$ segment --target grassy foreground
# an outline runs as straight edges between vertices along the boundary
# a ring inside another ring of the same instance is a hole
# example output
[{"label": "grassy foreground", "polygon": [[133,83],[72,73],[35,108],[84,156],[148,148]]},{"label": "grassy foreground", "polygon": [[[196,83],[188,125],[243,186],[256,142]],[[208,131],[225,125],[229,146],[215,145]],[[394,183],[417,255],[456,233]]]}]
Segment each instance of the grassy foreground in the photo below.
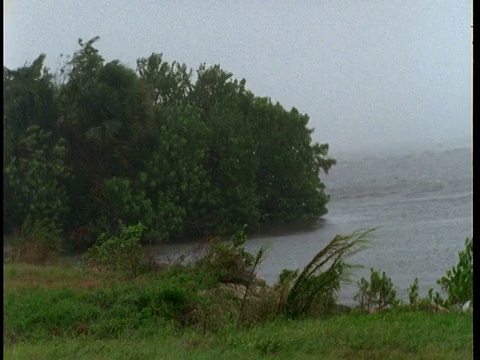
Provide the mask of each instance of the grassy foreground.
[{"label": "grassy foreground", "polygon": [[[455,312],[447,313],[395,310],[373,314],[353,312],[316,319],[291,320],[279,319],[248,327],[235,325],[233,320],[224,322],[222,326],[214,331],[206,331],[194,326],[179,327],[175,313],[168,307],[154,311],[146,305],[140,307],[138,301],[147,301],[152,288],[159,290],[166,280],[160,276],[129,278],[117,273],[96,271],[61,265],[41,266],[7,263],[4,267],[4,315],[4,354],[6,359],[258,359],[266,358],[297,359],[472,359],[473,355],[472,315]],[[205,317],[227,317],[221,309],[214,313],[208,313]],[[215,304],[210,297],[209,308],[226,305],[219,302]]]},{"label": "grassy foreground", "polygon": [[86,337],[71,339],[46,340],[5,346],[5,359],[188,359],[257,359],[273,357],[284,359],[472,359],[472,317],[448,314],[402,313],[401,314],[347,315],[337,316],[322,320],[279,321],[240,331],[225,331],[217,335],[203,336],[191,331],[176,335],[164,329],[159,329],[158,333],[146,339],[131,339],[129,335],[113,340],[96,340]]}]

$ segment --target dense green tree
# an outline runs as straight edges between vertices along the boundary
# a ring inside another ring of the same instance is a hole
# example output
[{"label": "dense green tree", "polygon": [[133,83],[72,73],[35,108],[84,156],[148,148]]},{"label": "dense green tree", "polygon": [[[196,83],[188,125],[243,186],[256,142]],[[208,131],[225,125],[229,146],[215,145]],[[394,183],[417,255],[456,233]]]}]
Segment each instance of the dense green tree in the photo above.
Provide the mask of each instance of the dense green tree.
[{"label": "dense green tree", "polygon": [[324,191],[324,185],[320,179],[320,171],[328,172],[329,168],[335,164],[335,160],[328,158],[328,145],[312,144],[311,134],[313,130],[307,128],[309,117],[301,114],[294,108],[288,113],[279,103],[273,104],[269,98],[254,98],[247,113],[253,124],[256,144],[255,155],[259,162],[256,181],[257,185],[257,193],[260,199],[261,221],[266,222],[278,223],[319,217],[327,212],[325,205],[329,200]]},{"label": "dense green tree", "polygon": [[244,101],[250,102],[245,87],[245,80],[240,81],[233,79],[233,75],[222,70],[219,65],[208,67],[203,63],[197,71],[197,79],[189,95],[189,101],[201,110],[201,119],[208,129],[208,146],[205,167],[210,175],[211,181],[211,199],[209,212],[213,217],[212,225],[217,232],[233,232],[247,225],[254,227],[258,225],[260,218],[256,189],[255,176],[258,166],[258,159],[253,155],[256,147],[252,124],[241,109]]},{"label": "dense green tree", "polygon": [[68,200],[65,187],[65,182],[69,177],[69,169],[65,162],[66,148],[65,140],[60,137],[56,129],[59,112],[55,86],[52,81],[52,76],[44,66],[45,55],[41,54],[32,64],[13,70],[4,68],[4,225],[4,233],[19,228],[29,214],[32,221],[47,219],[59,225],[63,225],[69,211]]},{"label": "dense green tree", "polygon": [[195,234],[200,234],[206,229],[210,227],[211,217],[207,210],[210,202],[211,184],[209,174],[203,165],[207,148],[207,127],[199,120],[200,114],[199,110],[190,106],[177,106],[166,109],[157,136],[158,141],[155,148],[145,160],[145,171],[141,184],[146,191],[154,206],[156,217],[155,227],[160,237],[164,239],[187,232]]},{"label": "dense green tree", "polygon": [[180,64],[174,61],[171,65],[167,62],[163,60],[163,54],[153,53],[147,58],[142,58],[137,60],[137,70],[141,78],[145,80],[150,87],[151,91],[151,99],[154,105],[163,105],[161,106],[177,105],[183,102],[186,98],[192,86],[191,81],[192,69],[188,70],[186,64]]},{"label": "dense green tree", "polygon": [[204,64],[201,64],[197,71],[197,79],[189,94],[189,101],[193,104],[201,109],[203,113],[203,120],[208,122],[210,110],[214,105],[219,105],[230,98],[237,98],[238,94],[245,93],[245,80],[239,81],[233,78],[233,74],[226,72],[220,68],[220,65],[216,65],[208,67]]},{"label": "dense green tree", "polygon": [[246,224],[253,227],[258,225],[260,218],[256,181],[256,174],[258,167],[258,158],[253,156],[255,149],[254,138],[249,125],[238,110],[236,98],[230,98],[222,103],[214,105],[211,109],[207,125],[209,130],[209,137],[208,156],[205,163],[211,178],[213,205],[209,212],[216,218],[215,225],[217,230],[232,232],[241,228]]},{"label": "dense green tree", "polygon": [[4,220],[5,226],[4,231],[18,229],[29,215],[32,221],[46,219],[58,226],[64,225],[69,212],[68,199],[64,181],[69,177],[70,172],[65,162],[65,157],[67,150],[63,138],[52,146],[52,133],[44,131],[37,125],[31,125],[25,132],[24,136],[18,141],[17,148],[21,155],[12,157],[5,166],[4,175]]},{"label": "dense green tree", "polygon": [[[155,224],[156,216],[151,199],[147,198],[146,194],[142,187],[132,183],[128,178],[122,177],[113,177],[105,180],[104,184],[105,190],[106,204],[102,211],[101,222],[97,225],[101,227],[103,222],[105,232],[110,233],[119,233],[122,229],[122,224],[129,224],[142,223],[148,226],[150,232],[146,235],[150,241],[156,233]],[[141,172],[139,180],[142,182],[145,181],[145,174]]]},{"label": "dense green tree", "polygon": [[[314,143],[311,137],[313,130],[308,128],[309,117],[293,108],[289,111],[267,98],[257,97],[247,89],[245,80],[238,80],[219,66],[200,65],[194,77],[185,64],[165,62],[160,52],[138,60],[136,72],[116,60],[106,62],[95,47],[98,37],[85,42],[79,39],[79,48],[61,70],[63,81],[55,83],[52,76],[43,68],[44,54],[30,65],[16,70],[4,69],[4,158],[5,190],[9,192],[4,203],[11,227],[17,226],[30,211],[40,217],[48,217],[75,233],[86,227],[89,231],[91,245],[103,231],[117,236],[122,227],[143,223],[146,227],[143,240],[152,241],[233,232],[246,226],[254,227],[266,222],[277,223],[316,218],[326,213],[327,196],[319,172],[327,172],[336,161],[328,157],[328,145]],[[68,204],[75,204],[75,212],[69,212]]]},{"label": "dense green tree", "polygon": [[80,50],[76,52],[66,67],[67,80],[61,90],[61,98],[63,106],[63,128],[70,145],[70,159],[75,171],[75,182],[71,185],[70,194],[81,210],[73,221],[78,227],[93,219],[97,221],[103,209],[108,208],[105,190],[105,181],[112,177],[131,177],[141,170],[139,159],[147,152],[153,125],[151,105],[149,101],[148,87],[138,77],[135,72],[117,61],[105,63],[93,44],[99,39],[95,38],[85,43],[79,40]]},{"label": "dense green tree", "polygon": [[29,126],[34,125],[38,125],[44,129],[50,131],[55,129],[58,116],[58,104],[56,101],[55,93],[56,89],[52,81],[53,77],[44,66],[45,56],[43,53],[30,65],[26,65],[15,70],[4,68],[4,126],[8,126],[10,142],[18,140]]}]

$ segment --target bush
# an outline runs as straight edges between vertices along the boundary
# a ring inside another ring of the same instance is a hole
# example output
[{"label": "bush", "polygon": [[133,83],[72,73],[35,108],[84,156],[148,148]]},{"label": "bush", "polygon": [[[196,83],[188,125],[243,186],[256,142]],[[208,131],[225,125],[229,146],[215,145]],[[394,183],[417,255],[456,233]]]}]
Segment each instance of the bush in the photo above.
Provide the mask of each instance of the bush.
[{"label": "bush", "polygon": [[469,300],[473,302],[473,238],[467,238],[465,241],[465,249],[459,253],[459,262],[440,279],[436,281],[441,286],[443,291],[447,294],[447,298],[445,301],[445,305],[453,305],[457,304],[461,305]]},{"label": "bush", "polygon": [[84,260],[89,262],[96,267],[111,270],[116,270],[125,271],[135,276],[152,269],[155,265],[154,261],[146,256],[140,244],[140,240],[145,227],[140,223],[133,226],[123,227],[119,236],[110,236],[105,233],[99,238],[98,242],[83,255]]},{"label": "bush", "polygon": [[245,251],[243,246],[247,238],[243,230],[237,232],[231,237],[230,242],[221,242],[219,238],[212,238],[203,257],[196,262],[196,268],[201,271],[211,276],[216,282],[225,283],[234,283],[248,286],[252,283],[256,276],[256,271],[265,253],[265,249],[261,248],[255,255]]},{"label": "bush", "polygon": [[60,230],[49,219],[39,220],[33,220],[31,216],[27,216],[19,233],[15,234],[12,238],[8,251],[5,255],[5,260],[10,261],[19,261],[29,263],[39,263],[57,259],[62,250],[60,235]]},{"label": "bush", "polygon": [[[197,311],[196,317],[201,318],[202,330],[212,330],[216,323],[225,323],[225,319],[232,318],[235,323],[241,323],[245,325],[256,323],[270,316],[271,311],[265,311],[265,308],[275,309],[275,300],[266,293],[266,286],[262,279],[257,278],[257,270],[266,252],[265,247],[261,247],[259,251],[253,254],[246,251],[243,246],[247,239],[244,230],[239,230],[231,237],[229,242],[223,242],[218,238],[212,238],[206,249],[193,265],[193,269],[199,276],[198,282],[207,289],[207,300],[213,294],[219,294],[214,301],[201,304]],[[207,317],[213,312],[218,319],[213,321]]]}]

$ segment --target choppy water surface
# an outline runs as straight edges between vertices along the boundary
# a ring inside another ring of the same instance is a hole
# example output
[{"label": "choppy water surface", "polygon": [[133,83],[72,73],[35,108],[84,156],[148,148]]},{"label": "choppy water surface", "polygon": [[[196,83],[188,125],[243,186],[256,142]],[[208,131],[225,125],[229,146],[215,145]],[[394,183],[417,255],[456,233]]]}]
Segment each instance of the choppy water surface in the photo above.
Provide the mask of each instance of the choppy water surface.
[{"label": "choppy water surface", "polygon": [[[459,251],[463,249],[465,238],[472,236],[472,148],[465,147],[434,152],[428,151],[407,155],[382,156],[359,159],[337,158],[338,164],[332,168],[329,174],[322,177],[331,196],[328,214],[314,224],[278,227],[274,229],[267,229],[250,236],[246,248],[253,252],[263,244],[269,244],[268,254],[258,274],[269,282],[274,283],[282,269],[303,268],[322,247],[337,234],[345,234],[361,228],[379,227],[375,232],[375,239],[372,246],[351,258],[351,262],[364,265],[367,269],[356,271],[353,285],[344,286],[339,299],[341,303],[352,304],[354,295],[357,290],[356,282],[362,276],[368,276],[371,267],[385,271],[392,279],[399,297],[406,299],[409,286],[417,276],[420,282],[420,295],[425,296],[428,288],[436,286],[435,281],[457,263]],[[187,252],[193,244],[159,246],[158,252],[172,256]]]}]

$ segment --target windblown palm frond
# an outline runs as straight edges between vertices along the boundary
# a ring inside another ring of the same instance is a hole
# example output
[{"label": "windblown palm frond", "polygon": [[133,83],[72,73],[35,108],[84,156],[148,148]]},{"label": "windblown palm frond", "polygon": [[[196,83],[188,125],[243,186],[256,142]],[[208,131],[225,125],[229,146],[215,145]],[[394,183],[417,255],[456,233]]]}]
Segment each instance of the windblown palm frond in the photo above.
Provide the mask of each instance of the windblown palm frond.
[{"label": "windblown palm frond", "polygon": [[348,279],[349,271],[355,266],[344,262],[345,258],[353,255],[364,249],[369,244],[372,237],[372,233],[375,229],[361,230],[354,232],[348,235],[338,235],[324,248],[318,252],[309,264],[305,267],[296,280],[288,295],[284,311],[288,317],[295,318],[306,314],[316,299],[321,296],[330,300],[336,296],[340,289],[340,283]]}]

